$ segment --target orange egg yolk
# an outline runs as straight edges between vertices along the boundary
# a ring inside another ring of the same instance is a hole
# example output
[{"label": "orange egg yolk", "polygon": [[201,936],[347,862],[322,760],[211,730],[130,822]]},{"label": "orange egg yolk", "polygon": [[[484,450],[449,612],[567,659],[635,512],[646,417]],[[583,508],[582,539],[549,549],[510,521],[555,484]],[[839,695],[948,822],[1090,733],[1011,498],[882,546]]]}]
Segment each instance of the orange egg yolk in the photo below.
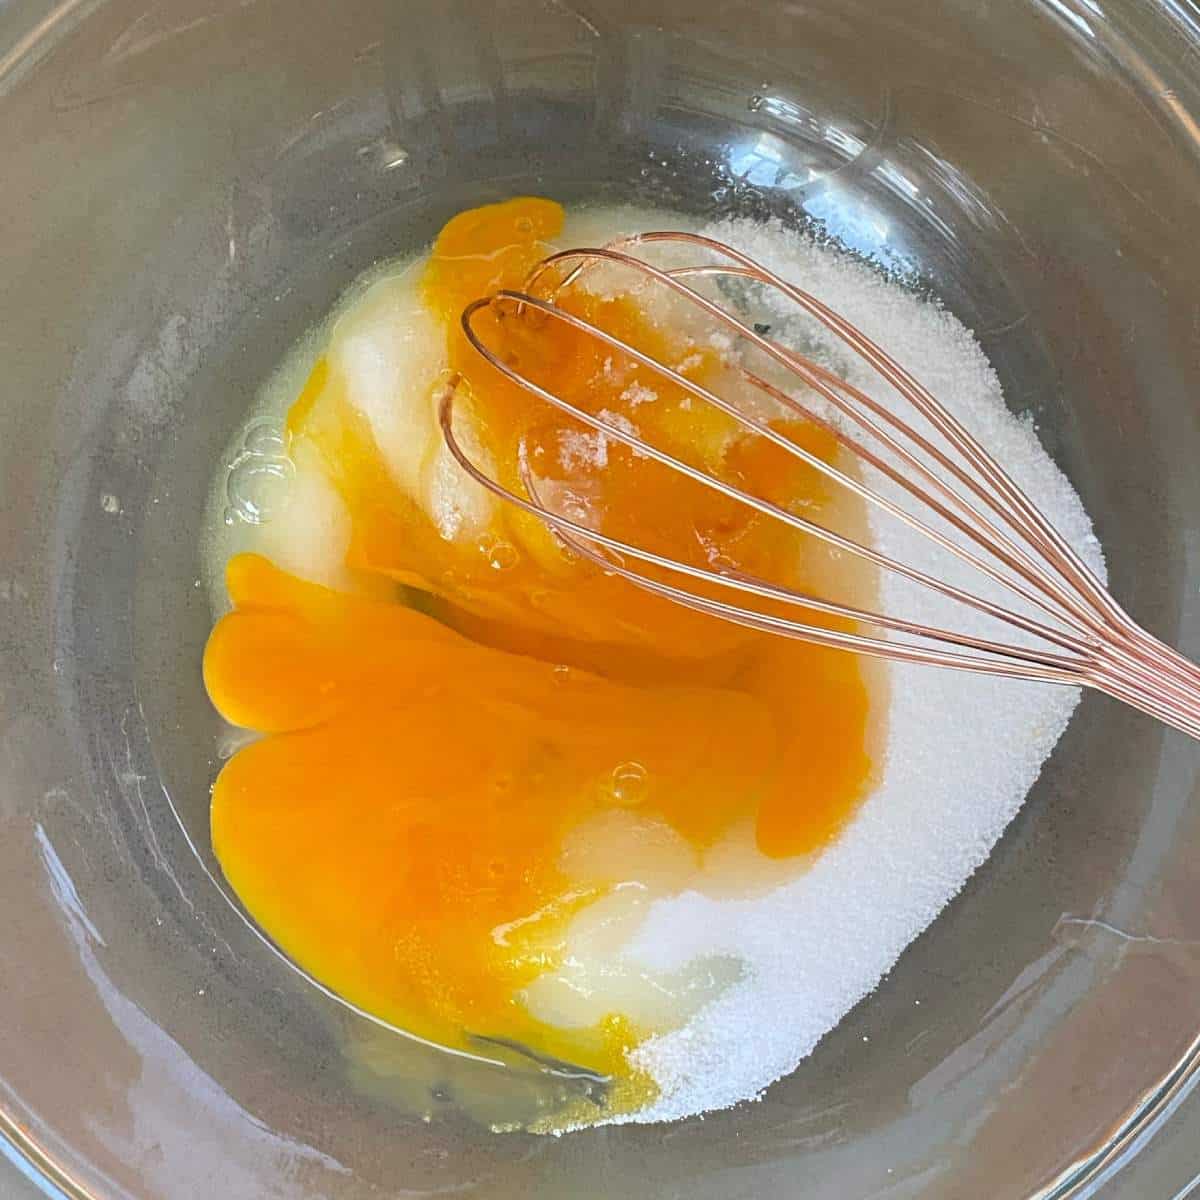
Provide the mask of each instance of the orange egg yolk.
[{"label": "orange egg yolk", "polygon": [[[395,596],[345,594],[291,576],[255,554],[232,558],[226,574],[233,610],[215,626],[205,652],[205,680],[215,706],[229,721],[267,735],[240,750],[220,772],[211,803],[214,846],[225,873],[250,912],[289,955],[349,1001],[429,1040],[471,1050],[473,1035],[501,1038],[618,1077],[629,1077],[624,1055],[645,1034],[616,1013],[593,1029],[559,1029],[535,1019],[521,1003],[521,988],[555,964],[569,920],[608,885],[579,886],[563,871],[560,852],[569,833],[607,808],[632,806],[676,830],[701,856],[729,830],[753,821],[760,854],[777,859],[819,851],[846,822],[867,786],[869,689],[855,657],[737,627],[655,597],[569,553],[535,520],[497,504],[483,537],[449,540],[416,499],[397,484],[342,381],[322,357],[288,416],[289,438],[316,446],[353,519],[349,568],[396,582]],[[597,529],[701,565],[725,564],[820,592],[833,563],[781,524],[712,493],[549,408],[485,363],[464,339],[458,317],[467,302],[502,287],[520,288],[562,229],[562,208],[546,200],[520,199],[459,214],[439,235],[421,282],[424,303],[443,323],[450,370],[462,376],[459,395],[499,479],[519,492],[524,460],[546,493],[583,507]],[[829,483],[816,471],[611,347],[564,324],[502,306],[480,313],[476,328],[507,364],[589,411],[626,420],[657,445],[777,503],[811,515],[833,505]],[[723,350],[649,318],[631,296],[572,286],[556,298],[566,308],[715,389],[729,380]],[[837,457],[836,442],[824,428],[793,419],[775,428],[826,462]],[[429,403],[429,397],[396,396],[395,404]]]}]

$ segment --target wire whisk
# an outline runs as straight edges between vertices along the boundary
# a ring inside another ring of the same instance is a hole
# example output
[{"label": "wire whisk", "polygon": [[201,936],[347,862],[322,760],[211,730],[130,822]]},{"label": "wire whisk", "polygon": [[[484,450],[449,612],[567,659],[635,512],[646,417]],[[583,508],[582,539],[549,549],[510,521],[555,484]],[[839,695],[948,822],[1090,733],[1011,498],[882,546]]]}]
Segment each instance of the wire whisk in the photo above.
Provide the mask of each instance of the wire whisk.
[{"label": "wire whisk", "polygon": [[[463,470],[488,491],[547,524],[570,550],[641,587],[692,609],[756,630],[888,659],[1022,679],[1092,687],[1196,738],[1200,738],[1200,668],[1141,628],[1118,604],[1081,557],[975,436],[898,361],[820,299],[723,242],[689,232],[646,232],[602,247],[565,250],[543,259],[521,291],[506,289],[476,300],[462,312],[462,329],[479,356],[526,392],[600,434],[722,495],[854,558],[1002,623],[1014,632],[1011,642],[927,623],[816,595],[738,569],[716,570],[616,538],[547,505],[526,465],[521,472],[522,496],[479,467],[454,434],[455,382],[443,394],[438,415],[445,443]],[[537,383],[483,341],[474,320],[485,307],[563,322],[791,454],[887,518],[901,523],[992,583],[982,589],[959,585],[756,494],[670,453],[604,413],[594,414]],[[823,460],[778,430],[759,408],[724,396],[555,301],[603,263],[637,273],[643,284],[659,287],[783,371],[740,368],[741,377],[778,410],[823,425],[857,461],[857,471]],[[884,403],[815,359],[768,336],[768,327],[747,320],[720,291],[739,284],[764,289],[776,311],[786,305],[814,320],[882,380],[901,404]],[[706,259],[680,266],[656,265],[643,252],[656,246]],[[833,629],[785,612],[790,608],[846,619],[854,625]],[[770,612],[750,607],[749,598],[769,603]],[[716,283],[716,297],[700,289]]]}]

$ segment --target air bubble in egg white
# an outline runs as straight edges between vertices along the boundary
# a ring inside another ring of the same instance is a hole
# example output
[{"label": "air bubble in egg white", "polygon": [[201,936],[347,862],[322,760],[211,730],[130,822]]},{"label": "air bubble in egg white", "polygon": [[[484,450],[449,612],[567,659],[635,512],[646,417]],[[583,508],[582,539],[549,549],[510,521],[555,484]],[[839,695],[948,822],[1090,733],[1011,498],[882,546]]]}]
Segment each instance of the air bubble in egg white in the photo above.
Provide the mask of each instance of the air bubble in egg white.
[{"label": "air bubble in egg white", "polygon": [[282,458],[286,456],[286,448],[282,428],[278,422],[270,418],[263,418],[251,423],[247,428],[243,443],[246,451],[251,454],[274,458]]},{"label": "air bubble in egg white", "polygon": [[260,525],[270,520],[284,502],[293,473],[290,461],[278,458],[267,459],[256,455],[249,455],[234,466],[230,473],[227,484],[227,497],[234,516],[247,524]]},{"label": "air bubble in egg white", "polygon": [[610,783],[610,791],[615,802],[624,806],[634,806],[640,804],[645,797],[647,789],[648,771],[641,763],[630,761],[620,765],[613,771]]},{"label": "air bubble in egg white", "polygon": [[509,542],[500,538],[489,536],[482,539],[479,544],[479,548],[486,558],[490,567],[497,571],[505,571],[514,568],[520,560],[520,554],[516,547]]}]

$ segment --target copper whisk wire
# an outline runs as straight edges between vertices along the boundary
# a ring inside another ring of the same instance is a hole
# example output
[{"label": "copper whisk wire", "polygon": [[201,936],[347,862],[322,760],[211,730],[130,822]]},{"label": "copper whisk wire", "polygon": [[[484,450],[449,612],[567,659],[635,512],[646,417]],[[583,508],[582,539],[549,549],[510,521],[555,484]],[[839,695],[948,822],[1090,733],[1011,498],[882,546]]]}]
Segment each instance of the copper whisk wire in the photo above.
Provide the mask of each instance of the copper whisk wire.
[{"label": "copper whisk wire", "polygon": [[[1125,612],[1061,534],[972,433],[889,353],[815,296],[726,244],[697,234],[663,231],[644,233],[603,246],[552,253],[533,271],[523,290],[505,289],[472,302],[460,318],[468,341],[491,366],[545,404],[703,486],[836,549],[1018,630],[1022,638],[1002,641],[812,595],[735,569],[713,570],[617,539],[553,509],[543,500],[527,460],[520,463],[522,496],[476,465],[454,433],[454,405],[459,380],[451,381],[440,399],[439,420],[447,447],[464,471],[487,491],[547,524],[572,551],[640,587],[695,610],[750,628],[883,658],[1015,678],[1094,687],[1200,740],[1200,668],[1145,631]],[[474,320],[485,307],[539,315],[584,333],[774,444],[889,518],[899,522],[1008,593],[1007,603],[981,595],[753,494],[675,456],[638,435],[557,395],[521,373],[482,340]],[[779,367],[800,387],[782,386],[743,366],[741,377],[780,408],[821,425],[868,470],[860,477],[807,451],[753,412],[562,306],[554,300],[591,270],[605,263],[630,270],[681,299]],[[760,286],[816,321],[891,388],[928,428],[918,428],[897,411],[816,360],[773,339],[692,285],[701,280],[744,280]],[[738,604],[736,594],[838,617],[875,629],[876,633],[833,629]],[[655,265],[636,252],[656,244],[703,253],[711,260],[672,267]],[[886,480],[922,510],[918,514],[871,485],[871,471]],[[735,594],[725,601],[698,589]],[[806,397],[823,399],[832,418]]]}]

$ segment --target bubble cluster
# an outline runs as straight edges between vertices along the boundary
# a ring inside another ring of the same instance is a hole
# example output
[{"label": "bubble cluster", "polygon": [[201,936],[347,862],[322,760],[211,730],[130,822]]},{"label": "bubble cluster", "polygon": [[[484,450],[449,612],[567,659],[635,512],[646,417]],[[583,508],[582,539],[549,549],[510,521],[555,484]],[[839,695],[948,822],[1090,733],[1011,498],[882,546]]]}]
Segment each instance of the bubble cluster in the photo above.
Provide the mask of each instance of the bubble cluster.
[{"label": "bubble cluster", "polygon": [[273,418],[259,418],[247,427],[240,446],[229,465],[226,487],[227,507],[225,511],[225,525],[240,523],[257,526],[265,524],[277,514],[285,500],[294,472],[293,464],[287,455],[282,426]]}]

